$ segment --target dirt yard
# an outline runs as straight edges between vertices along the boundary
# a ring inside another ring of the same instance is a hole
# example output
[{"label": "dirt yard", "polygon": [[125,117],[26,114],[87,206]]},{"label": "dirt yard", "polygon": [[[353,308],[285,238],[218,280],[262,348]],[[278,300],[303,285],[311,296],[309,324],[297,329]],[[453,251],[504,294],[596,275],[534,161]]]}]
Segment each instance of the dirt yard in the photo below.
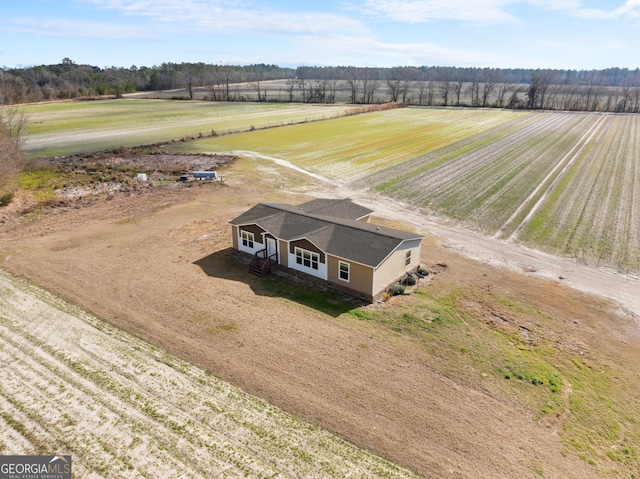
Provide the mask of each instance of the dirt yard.
[{"label": "dirt yard", "polygon": [[[0,267],[30,280],[122,330],[159,347],[287,411],[426,477],[478,478],[540,477],[579,478],[598,477],[597,469],[567,452],[554,422],[536,421],[531,411],[484,388],[441,372],[424,349],[401,335],[386,332],[366,322],[330,316],[265,290],[261,279],[249,275],[244,264],[231,252],[228,221],[254,204],[263,201],[301,203],[314,194],[329,196],[341,190],[295,171],[265,162],[240,161],[225,170],[225,183],[148,189],[142,193],[116,194],[110,201],[97,201],[86,207],[57,208],[28,218],[7,220],[0,228]],[[449,266],[431,281],[467,288],[484,288],[503,291],[505,295],[534,305],[574,331],[572,340],[584,345],[594,357],[607,362],[614,351],[618,362],[628,361],[636,367],[640,351],[638,329],[631,316],[618,314],[615,306],[602,299],[565,286],[558,279],[538,278],[466,258],[430,235],[422,252],[425,265],[444,264]]]},{"label": "dirt yard", "polygon": [[320,429],[315,428],[165,352],[104,323],[41,289],[0,272],[0,369],[3,379],[0,385],[0,454],[46,453],[63,450],[73,456],[74,477],[127,477],[188,478],[233,477],[271,477],[284,474],[293,477],[324,476],[331,477],[376,477],[410,478],[415,476]]}]

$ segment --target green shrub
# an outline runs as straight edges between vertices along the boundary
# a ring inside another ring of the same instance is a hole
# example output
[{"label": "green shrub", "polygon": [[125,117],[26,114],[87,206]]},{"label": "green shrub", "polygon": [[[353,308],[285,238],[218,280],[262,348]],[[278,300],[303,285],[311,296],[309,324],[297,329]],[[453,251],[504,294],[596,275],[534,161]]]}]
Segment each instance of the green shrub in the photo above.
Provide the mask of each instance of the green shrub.
[{"label": "green shrub", "polygon": [[392,296],[400,295],[404,294],[405,288],[402,284],[396,284],[391,287],[389,291]]},{"label": "green shrub", "polygon": [[0,196],[0,207],[4,207],[9,205],[12,201],[14,197],[13,193],[10,193]]},{"label": "green shrub", "polygon": [[417,279],[412,274],[408,274],[403,283],[407,286],[413,286],[417,283]]},{"label": "green shrub", "polygon": [[425,268],[421,266],[417,269],[417,274],[423,276],[427,276],[429,275],[429,271]]}]

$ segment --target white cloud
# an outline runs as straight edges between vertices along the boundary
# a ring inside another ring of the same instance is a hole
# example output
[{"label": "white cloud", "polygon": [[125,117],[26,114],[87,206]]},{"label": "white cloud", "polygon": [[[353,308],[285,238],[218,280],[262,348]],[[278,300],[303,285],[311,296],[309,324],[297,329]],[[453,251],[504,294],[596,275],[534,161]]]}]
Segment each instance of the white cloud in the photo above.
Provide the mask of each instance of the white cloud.
[{"label": "white cloud", "polygon": [[414,0],[410,1],[390,0],[366,0],[361,9],[384,15],[396,21],[416,23],[444,20],[457,20],[476,23],[502,23],[514,21],[514,17],[503,8],[514,1],[504,0],[451,0],[447,1],[435,0]]},{"label": "white cloud", "polygon": [[619,8],[615,10],[616,15],[621,16],[627,16],[635,18],[640,18],[640,0],[627,0],[624,5]]},{"label": "white cloud", "polygon": [[158,39],[162,37],[146,31],[142,31],[120,24],[74,20],[59,18],[44,18],[20,17],[5,21],[0,27],[0,31],[13,34],[26,34],[40,36],[111,39]]},{"label": "white cloud", "polygon": [[611,20],[635,18],[640,18],[640,0],[626,0],[620,7],[609,10],[598,8],[591,8],[585,7],[582,1],[572,0],[559,1],[549,0],[529,0],[530,3],[546,8],[564,12],[572,16],[588,20]]},{"label": "white cloud", "polygon": [[252,3],[235,1],[215,0],[210,1],[194,0],[76,0],[80,2],[90,3],[104,9],[118,11],[124,14],[148,18],[160,22],[178,25],[190,32],[197,31],[204,31],[208,33],[237,33],[248,32],[252,33],[291,34],[309,33],[320,35],[345,32],[365,34],[369,32],[365,26],[356,20],[343,16],[330,13],[302,11],[296,12],[269,10]]},{"label": "white cloud", "polygon": [[399,43],[387,42],[367,37],[358,36],[354,37],[344,36],[339,36],[325,40],[320,44],[311,37],[301,37],[294,48],[287,52],[290,60],[302,65],[310,58],[314,58],[314,64],[337,65],[349,65],[379,67],[390,67],[400,65],[467,65],[482,66],[503,64],[502,59],[494,55],[468,49],[461,50],[447,47],[431,42],[415,42]]},{"label": "white cloud", "polygon": [[584,7],[584,1],[578,0],[427,0],[364,0],[360,8],[361,12],[368,12],[383,15],[395,21],[410,23],[422,23],[446,20],[451,20],[479,24],[497,24],[520,21],[516,16],[508,11],[509,7],[520,5],[530,5],[547,10],[564,13],[581,19],[598,20],[629,18],[640,18],[640,0],[626,0],[623,5],[612,10],[608,10]]}]

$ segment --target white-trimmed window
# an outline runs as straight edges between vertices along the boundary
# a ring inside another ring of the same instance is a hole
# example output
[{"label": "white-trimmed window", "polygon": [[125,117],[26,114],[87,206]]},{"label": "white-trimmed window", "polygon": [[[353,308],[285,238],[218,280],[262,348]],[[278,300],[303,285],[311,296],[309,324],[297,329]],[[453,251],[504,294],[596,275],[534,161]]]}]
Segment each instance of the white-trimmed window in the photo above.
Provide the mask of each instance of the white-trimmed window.
[{"label": "white-trimmed window", "polygon": [[409,250],[406,252],[405,259],[405,266],[409,266],[411,263],[411,250]]},{"label": "white-trimmed window", "polygon": [[246,231],[241,231],[241,235],[242,245],[249,248],[253,249],[254,247],[254,234],[250,232]]},{"label": "white-trimmed window", "polygon": [[320,258],[318,253],[313,252],[295,247],[296,263],[303,266],[316,270],[318,270],[319,266],[319,262]]},{"label": "white-trimmed window", "polygon": [[339,261],[338,266],[338,275],[339,279],[343,281],[348,282],[350,281],[350,264],[342,261]]}]

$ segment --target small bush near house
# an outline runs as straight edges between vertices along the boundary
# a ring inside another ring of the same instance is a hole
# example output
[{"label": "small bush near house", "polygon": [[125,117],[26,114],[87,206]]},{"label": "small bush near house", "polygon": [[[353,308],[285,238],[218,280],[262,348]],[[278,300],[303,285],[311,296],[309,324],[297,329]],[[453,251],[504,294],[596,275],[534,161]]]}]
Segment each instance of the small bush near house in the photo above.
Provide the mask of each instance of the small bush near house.
[{"label": "small bush near house", "polygon": [[400,295],[404,294],[405,288],[403,285],[399,284],[395,284],[390,288],[389,293],[393,296]]},{"label": "small bush near house", "polygon": [[404,285],[409,286],[414,286],[417,282],[417,281],[416,277],[411,274],[408,274],[404,281],[403,280]]},{"label": "small bush near house", "polygon": [[421,266],[417,269],[417,274],[424,277],[429,275],[429,271],[425,268]]},{"label": "small bush near house", "polygon": [[8,205],[12,202],[14,196],[12,193],[8,193],[1,196],[0,197],[0,207],[4,207]]}]

